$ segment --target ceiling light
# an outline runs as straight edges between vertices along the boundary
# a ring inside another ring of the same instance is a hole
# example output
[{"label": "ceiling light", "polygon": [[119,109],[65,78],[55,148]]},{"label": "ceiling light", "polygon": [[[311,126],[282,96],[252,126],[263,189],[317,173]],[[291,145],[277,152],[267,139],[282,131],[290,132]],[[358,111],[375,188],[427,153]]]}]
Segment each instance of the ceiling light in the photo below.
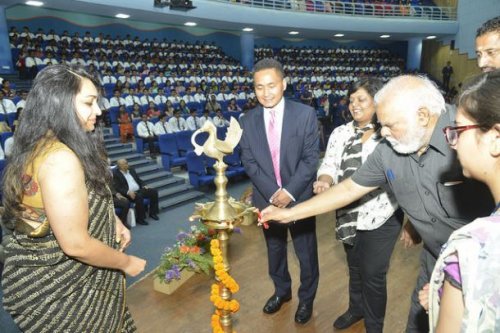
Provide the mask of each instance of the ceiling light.
[{"label": "ceiling light", "polygon": [[26,5],[35,6],[39,7],[44,5],[44,3],[40,1],[26,1],[25,3]]},{"label": "ceiling light", "polygon": [[300,33],[297,31],[290,31],[289,34],[292,35],[297,35]]},{"label": "ceiling light", "polygon": [[246,27],[242,29],[243,31],[247,32],[251,32],[255,29],[248,27]]},{"label": "ceiling light", "polygon": [[126,19],[130,17],[130,15],[121,13],[117,14],[114,16],[117,18]]},{"label": "ceiling light", "polygon": [[432,36],[427,36],[426,39],[434,39],[437,37],[434,35],[430,35]]},{"label": "ceiling light", "polygon": [[340,33],[338,33],[333,36],[335,37],[344,37],[344,34]]},{"label": "ceiling light", "polygon": [[391,36],[389,35],[381,35],[380,38],[388,38]]},{"label": "ceiling light", "polygon": [[185,22],[184,25],[187,26],[192,26],[190,27],[195,26],[198,24],[194,22]]}]

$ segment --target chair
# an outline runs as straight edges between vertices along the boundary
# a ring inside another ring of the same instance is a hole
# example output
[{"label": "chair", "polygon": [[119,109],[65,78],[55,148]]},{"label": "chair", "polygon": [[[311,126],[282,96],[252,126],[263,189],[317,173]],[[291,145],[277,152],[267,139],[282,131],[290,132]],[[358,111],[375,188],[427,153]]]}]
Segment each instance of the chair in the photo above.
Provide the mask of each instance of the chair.
[{"label": "chair", "polygon": [[178,148],[180,156],[185,156],[189,151],[193,151],[194,149],[193,145],[191,143],[191,137],[193,133],[193,131],[183,131],[175,133]]},{"label": "chair", "polygon": [[224,157],[224,161],[228,166],[227,171],[231,171],[234,172],[234,176],[246,175],[246,173],[241,161],[240,155],[240,151],[239,147],[235,147],[235,148],[232,154]]},{"label": "chair", "polygon": [[135,142],[136,144],[136,152],[142,154],[144,150],[144,140],[138,135],[137,130],[137,126],[141,119],[133,119],[132,122],[133,129]]},{"label": "chair", "polygon": [[208,175],[205,166],[203,157],[197,155],[193,151],[189,151],[186,156],[186,162],[188,171],[189,179],[191,185],[197,188],[203,185],[209,184],[213,183],[215,176],[213,175]]},{"label": "chair", "polygon": [[171,167],[176,166],[181,166],[186,165],[186,157],[179,156],[179,152],[177,144],[176,135],[174,134],[163,134],[158,137],[159,149],[160,149],[161,159],[163,167],[166,171],[170,171]]},{"label": "chair", "polygon": [[5,150],[5,146],[4,146],[6,139],[13,136],[13,132],[4,132],[0,134],[0,143],[3,149]]}]

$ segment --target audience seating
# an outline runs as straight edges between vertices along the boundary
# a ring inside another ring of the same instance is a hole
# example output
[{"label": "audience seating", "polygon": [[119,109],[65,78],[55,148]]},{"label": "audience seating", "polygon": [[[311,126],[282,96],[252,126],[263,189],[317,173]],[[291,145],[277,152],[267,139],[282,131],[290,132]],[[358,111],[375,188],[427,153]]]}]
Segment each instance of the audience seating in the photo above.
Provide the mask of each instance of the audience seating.
[{"label": "audience seating", "polygon": [[186,156],[179,156],[179,149],[177,143],[177,134],[163,134],[158,137],[158,140],[161,157],[162,165],[166,171],[170,171],[171,167],[182,166],[186,165]]}]

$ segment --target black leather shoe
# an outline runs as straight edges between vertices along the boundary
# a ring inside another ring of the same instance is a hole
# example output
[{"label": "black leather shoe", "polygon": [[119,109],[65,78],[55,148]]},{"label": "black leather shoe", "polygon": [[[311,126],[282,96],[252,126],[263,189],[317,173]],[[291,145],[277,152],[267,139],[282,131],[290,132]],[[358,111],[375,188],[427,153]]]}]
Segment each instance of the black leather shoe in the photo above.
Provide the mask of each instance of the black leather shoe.
[{"label": "black leather shoe", "polygon": [[159,217],[155,214],[150,214],[150,217],[154,220],[158,221],[159,219]]},{"label": "black leather shoe", "polygon": [[295,314],[295,322],[299,324],[306,324],[310,319],[312,315],[313,309],[312,303],[311,305],[310,305],[303,303],[299,303],[299,305]]},{"label": "black leather shoe", "polygon": [[342,315],[335,320],[333,324],[334,327],[338,329],[345,329],[351,326],[362,319],[364,318],[361,316],[354,316],[348,311]]},{"label": "black leather shoe", "polygon": [[145,225],[149,225],[150,224],[146,221],[137,221],[137,224]]},{"label": "black leather shoe", "polygon": [[274,295],[268,299],[263,309],[263,312],[267,314],[272,314],[280,310],[281,306],[285,303],[291,300],[291,295],[286,296],[282,297]]}]

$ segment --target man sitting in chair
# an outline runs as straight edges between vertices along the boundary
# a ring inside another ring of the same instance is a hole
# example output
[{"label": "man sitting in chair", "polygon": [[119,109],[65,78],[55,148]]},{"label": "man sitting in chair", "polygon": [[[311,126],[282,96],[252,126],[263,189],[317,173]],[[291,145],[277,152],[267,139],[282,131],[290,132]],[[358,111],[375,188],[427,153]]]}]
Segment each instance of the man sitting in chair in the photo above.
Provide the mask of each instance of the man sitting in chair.
[{"label": "man sitting in chair", "polygon": [[130,201],[135,203],[136,224],[148,225],[148,223],[145,219],[146,214],[144,202],[144,199],[149,199],[149,215],[153,220],[158,220],[159,205],[158,204],[158,190],[150,188],[146,186],[133,169],[129,169],[128,163],[125,159],[121,159],[116,162],[118,167],[113,172],[113,181],[116,191],[126,197]]}]

